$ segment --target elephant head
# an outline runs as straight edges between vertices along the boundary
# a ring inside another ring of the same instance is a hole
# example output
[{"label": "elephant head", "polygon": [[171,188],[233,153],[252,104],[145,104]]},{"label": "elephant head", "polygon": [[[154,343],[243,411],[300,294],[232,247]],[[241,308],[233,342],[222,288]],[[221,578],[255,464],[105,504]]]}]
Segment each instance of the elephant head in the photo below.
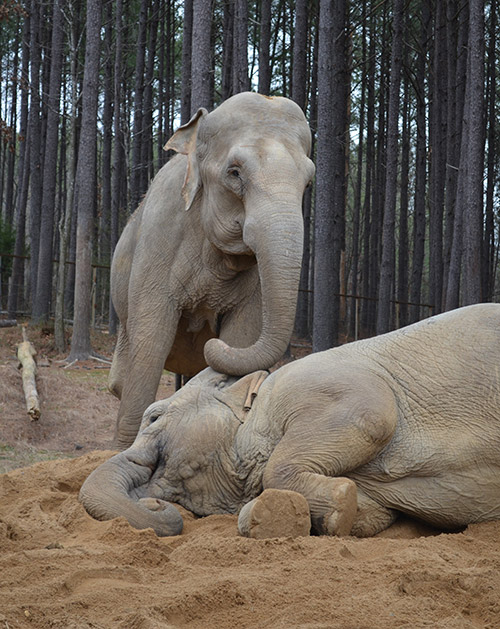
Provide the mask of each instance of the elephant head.
[{"label": "elephant head", "polygon": [[207,368],[170,398],[154,403],[145,411],[140,430],[132,446],[116,455],[100,466],[87,478],[80,491],[80,500],[91,515],[100,521],[123,515],[136,529],[151,528],[160,536],[181,534],[183,524],[181,514],[170,502],[176,502],[199,516],[220,513],[235,513],[261,491],[261,481],[264,464],[249,453],[248,457],[237,451],[235,437],[239,427],[243,424],[257,390],[268,375],[265,371],[256,372],[239,379],[219,374]]},{"label": "elephant head", "polygon": [[283,98],[270,98],[254,93],[242,93],[228,100],[210,113],[201,108],[189,123],[180,128],[167,143],[166,148],[187,155],[187,166],[183,189],[186,210],[199,212],[205,234],[210,243],[225,256],[228,265],[236,269],[243,269],[257,263],[259,271],[262,305],[262,321],[260,338],[248,348],[231,347],[220,339],[210,339],[205,346],[205,360],[216,371],[233,375],[242,375],[272,366],[284,354],[293,329],[303,247],[302,199],[305,188],[314,176],[314,166],[308,156],[311,148],[310,131],[302,111],[294,102]]}]

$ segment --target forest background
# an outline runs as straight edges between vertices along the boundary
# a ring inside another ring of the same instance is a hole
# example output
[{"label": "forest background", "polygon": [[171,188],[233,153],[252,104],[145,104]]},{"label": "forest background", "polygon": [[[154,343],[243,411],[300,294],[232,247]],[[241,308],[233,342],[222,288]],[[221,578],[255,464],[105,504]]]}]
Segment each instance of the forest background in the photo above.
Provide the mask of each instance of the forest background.
[{"label": "forest background", "polygon": [[211,109],[236,92],[247,90],[290,97],[304,109],[313,133],[316,179],[304,196],[305,247],[295,333],[321,350],[346,340],[383,332],[457,306],[497,299],[499,238],[498,41],[498,7],[495,0],[185,0],[26,0],[4,0],[0,6],[0,309],[5,317],[28,316],[36,323],[55,317],[56,342],[61,351],[64,345],[64,321],[72,321],[71,359],[91,354],[90,325],[107,325],[114,334],[117,323],[109,298],[109,265],[118,237],[156,172],[170,157],[162,148],[169,136],[201,106]]}]

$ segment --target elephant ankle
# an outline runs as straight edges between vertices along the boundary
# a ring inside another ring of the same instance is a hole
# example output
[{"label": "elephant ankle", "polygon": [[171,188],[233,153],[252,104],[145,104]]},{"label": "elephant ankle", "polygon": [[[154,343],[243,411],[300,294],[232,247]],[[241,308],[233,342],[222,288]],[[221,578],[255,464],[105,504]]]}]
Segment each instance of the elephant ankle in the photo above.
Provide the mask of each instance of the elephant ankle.
[{"label": "elephant ankle", "polygon": [[330,496],[331,509],[326,513],[312,518],[313,526],[315,532],[321,535],[329,535],[346,536],[350,534],[357,515],[357,489],[355,484],[352,480],[345,478],[330,479],[333,481]]}]

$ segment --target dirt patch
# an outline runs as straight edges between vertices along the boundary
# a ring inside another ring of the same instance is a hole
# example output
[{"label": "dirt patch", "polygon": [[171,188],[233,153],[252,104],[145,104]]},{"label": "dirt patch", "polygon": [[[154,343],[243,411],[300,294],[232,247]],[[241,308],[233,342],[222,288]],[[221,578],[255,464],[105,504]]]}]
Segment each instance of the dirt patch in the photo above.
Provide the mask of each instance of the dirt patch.
[{"label": "dirt patch", "polygon": [[[53,334],[51,328],[35,326],[28,328],[27,335],[37,351],[37,387],[40,398],[42,415],[39,421],[31,421],[27,414],[16,352],[17,344],[22,340],[19,328],[0,329],[0,473],[24,465],[49,458],[72,457],[97,449],[109,449],[113,447],[114,428],[119,402],[108,390],[107,385],[110,365],[115,339],[104,333],[93,331],[92,342],[94,350],[107,361],[91,360],[68,365],[65,361],[66,356],[55,351]],[[174,391],[174,376],[164,373],[159,391],[159,398],[169,396]]]},{"label": "dirt patch", "polygon": [[[46,357],[49,366],[38,369],[43,413],[37,425],[26,416],[15,356],[15,343],[21,339],[18,330],[0,330],[0,464],[9,465],[10,472],[0,475],[0,628],[109,629],[228,628],[389,629],[435,627],[457,628],[500,627],[500,522],[472,525],[460,534],[441,534],[415,522],[403,520],[375,539],[309,537],[256,540],[238,537],[235,516],[215,516],[197,519],[181,508],[185,523],[183,535],[160,539],[151,530],[136,531],[122,518],[100,523],[89,517],[77,500],[79,488],[89,473],[110,456],[117,402],[106,390],[107,370],[96,363],[63,368],[41,331],[28,333],[41,355]],[[111,355],[112,340],[101,334],[95,345],[103,355]],[[19,467],[35,458],[70,457],[42,461],[28,467]],[[163,396],[171,391],[170,376],[164,376]]]}]

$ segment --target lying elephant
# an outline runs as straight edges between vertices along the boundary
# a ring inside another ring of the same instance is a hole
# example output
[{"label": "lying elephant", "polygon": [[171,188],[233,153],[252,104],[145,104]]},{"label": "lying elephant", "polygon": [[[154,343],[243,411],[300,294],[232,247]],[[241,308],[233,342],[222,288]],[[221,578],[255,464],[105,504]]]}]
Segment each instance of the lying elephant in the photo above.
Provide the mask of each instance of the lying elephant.
[{"label": "lying elephant", "polygon": [[303,248],[302,196],[315,171],[309,156],[311,144],[310,131],[301,108],[287,98],[270,98],[254,93],[241,93],[229,99],[209,114],[203,108],[171,137],[166,147],[180,153],[163,167],[153,181],[144,200],[127,225],[117,245],[111,267],[111,288],[113,303],[121,323],[110,375],[110,389],[121,399],[116,435],[119,448],[130,446],[136,436],[144,410],[155,398],[163,368],[191,377],[208,365],[221,372],[239,376],[272,366],[285,353],[293,328]]},{"label": "lying elephant", "polygon": [[205,370],[169,399],[152,404],[145,412],[140,431],[132,447],[105,462],[86,479],[79,497],[90,514],[101,520],[123,515],[136,528],[152,527],[159,535],[179,534],[183,522],[177,509],[166,501],[178,503],[200,516],[216,514],[241,512],[240,527],[245,532],[256,498],[265,488],[296,491],[307,499],[314,533],[370,536],[392,525],[400,511],[443,529],[453,529],[475,522],[500,518],[500,304],[485,304],[465,307],[420,322],[393,332],[312,355],[286,365],[270,375],[263,371],[237,379]]}]

